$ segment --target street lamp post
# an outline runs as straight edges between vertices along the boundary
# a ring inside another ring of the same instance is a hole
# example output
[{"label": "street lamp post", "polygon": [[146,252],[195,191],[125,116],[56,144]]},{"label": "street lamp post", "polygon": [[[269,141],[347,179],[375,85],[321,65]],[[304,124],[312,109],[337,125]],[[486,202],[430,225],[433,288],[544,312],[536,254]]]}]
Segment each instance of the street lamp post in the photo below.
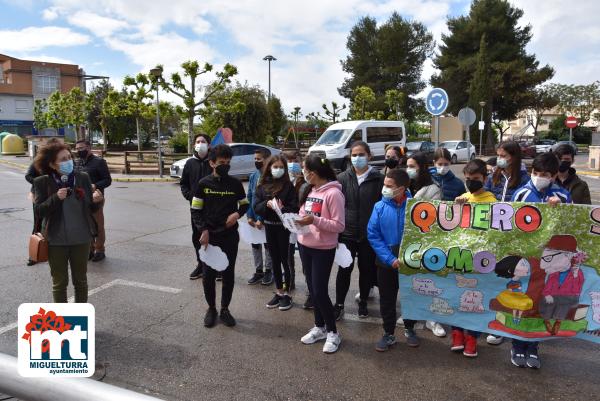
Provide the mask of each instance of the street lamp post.
[{"label": "street lamp post", "polygon": [[268,101],[270,101],[271,97],[271,63],[272,61],[276,61],[277,59],[271,55],[268,55],[264,57],[263,60],[268,61]]},{"label": "street lamp post", "polygon": [[486,104],[486,102],[484,101],[480,101],[479,104],[481,107],[481,112],[479,125],[480,137],[480,142],[479,151],[480,157],[482,154],[482,142],[484,126],[483,113],[483,109]]},{"label": "street lamp post", "polygon": [[150,70],[150,74],[156,78],[156,121],[157,127],[158,145],[159,167],[159,177],[163,179],[163,169],[162,148],[161,143],[160,124],[159,101],[159,91],[158,87],[159,82],[162,77],[162,68],[154,68]]}]

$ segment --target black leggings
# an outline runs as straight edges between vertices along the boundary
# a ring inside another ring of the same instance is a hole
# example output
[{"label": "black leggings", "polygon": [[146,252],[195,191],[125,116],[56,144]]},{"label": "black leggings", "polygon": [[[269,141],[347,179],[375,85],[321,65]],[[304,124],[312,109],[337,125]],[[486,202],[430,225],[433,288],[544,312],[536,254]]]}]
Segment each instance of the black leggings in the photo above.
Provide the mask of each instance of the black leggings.
[{"label": "black leggings", "polygon": [[[383,322],[383,326],[385,333],[393,335],[395,331],[397,320],[396,306],[399,289],[399,278],[398,271],[392,268],[377,266],[377,273],[380,303],[380,311]],[[405,328],[410,330],[413,329],[416,322],[415,320],[404,319],[404,324]]]},{"label": "black leggings", "polygon": [[[209,234],[209,244],[219,246],[227,256],[229,264],[225,271],[222,272],[222,285],[221,308],[227,308],[231,302],[235,279],[235,265],[238,251],[239,235],[237,230],[228,230],[227,232],[218,234],[212,233]],[[209,306],[214,308],[216,304],[216,277],[219,272],[204,264],[203,285],[206,301]]]},{"label": "black leggings", "polygon": [[351,276],[354,266],[354,259],[358,256],[360,300],[366,301],[370,290],[373,286],[377,284],[377,276],[375,264],[375,254],[367,239],[360,242],[342,241],[348,248],[352,256],[352,264],[348,267],[339,267],[336,278],[336,304],[343,305],[349,289],[351,280]]},{"label": "black leggings", "polygon": [[[272,262],[272,268],[277,290],[289,290],[291,281],[291,273],[288,260],[289,254],[289,242],[290,232],[281,225],[269,224],[265,223],[266,238],[270,253]],[[282,266],[283,268],[283,276],[282,273]]]},{"label": "black leggings", "polygon": [[327,332],[337,332],[334,311],[328,291],[328,285],[336,249],[323,250],[306,247],[299,243],[299,250],[300,256],[305,273],[310,295],[314,304],[314,318],[316,327],[326,327]]}]

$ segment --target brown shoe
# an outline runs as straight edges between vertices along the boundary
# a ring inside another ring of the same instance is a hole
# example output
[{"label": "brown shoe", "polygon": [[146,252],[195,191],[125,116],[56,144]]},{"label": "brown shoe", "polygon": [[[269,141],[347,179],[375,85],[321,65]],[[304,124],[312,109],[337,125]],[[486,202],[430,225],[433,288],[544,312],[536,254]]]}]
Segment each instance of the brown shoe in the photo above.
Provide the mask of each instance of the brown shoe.
[{"label": "brown shoe", "polygon": [[544,324],[548,333],[552,334],[553,330],[553,328],[549,320],[544,320]]},{"label": "brown shoe", "polygon": [[557,335],[561,325],[561,321],[560,320],[556,320],[552,328],[552,335],[556,336]]}]

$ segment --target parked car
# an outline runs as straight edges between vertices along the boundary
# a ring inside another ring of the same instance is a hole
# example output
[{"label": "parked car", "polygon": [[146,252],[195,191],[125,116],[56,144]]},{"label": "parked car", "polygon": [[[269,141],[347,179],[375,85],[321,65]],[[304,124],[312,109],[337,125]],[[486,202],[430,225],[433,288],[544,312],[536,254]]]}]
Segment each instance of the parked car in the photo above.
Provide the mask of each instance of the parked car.
[{"label": "parked car", "polygon": [[427,141],[417,141],[413,142],[406,142],[407,151],[406,155],[409,157],[414,153],[420,152],[424,153],[426,157],[428,162],[432,162],[435,149],[435,144],[431,142]]},{"label": "parked car", "polygon": [[578,152],[577,144],[575,142],[571,141],[560,141],[552,145],[551,149],[553,152],[561,145],[565,144],[570,145],[573,147],[575,154],[579,153]]},{"label": "parked car", "polygon": [[364,121],[346,121],[329,126],[321,135],[315,144],[309,148],[309,154],[316,154],[323,158],[327,158],[330,162],[333,168],[343,171],[349,166],[349,148],[354,141],[361,140],[365,142],[370,146],[372,157],[371,164],[382,166],[385,161],[385,150],[386,146],[391,145],[404,146],[406,141],[405,127],[403,122],[399,121],[385,121],[368,120]]},{"label": "parked car", "polygon": [[524,158],[535,158],[537,151],[536,147],[533,143],[529,142],[519,142],[520,148],[521,148],[521,152]]},{"label": "parked car", "polygon": [[[251,143],[231,143],[227,144],[232,148],[233,156],[231,163],[230,175],[239,178],[245,178],[255,171],[254,158],[255,150],[259,148],[266,148],[270,151],[272,155],[281,153],[280,149],[273,148],[268,146]],[[181,178],[181,177],[185,164],[189,158],[185,158],[177,161],[171,165],[170,172],[170,176],[174,178]]]},{"label": "parked car", "polygon": [[556,142],[555,140],[549,139],[542,139],[537,141],[535,146],[536,148],[536,154],[550,152],[552,147]]},{"label": "parked car", "polygon": [[445,148],[450,152],[451,156],[451,161],[453,164],[462,161],[468,161],[474,159],[476,155],[476,151],[475,147],[472,143],[465,141],[446,141],[440,143],[439,146]]}]

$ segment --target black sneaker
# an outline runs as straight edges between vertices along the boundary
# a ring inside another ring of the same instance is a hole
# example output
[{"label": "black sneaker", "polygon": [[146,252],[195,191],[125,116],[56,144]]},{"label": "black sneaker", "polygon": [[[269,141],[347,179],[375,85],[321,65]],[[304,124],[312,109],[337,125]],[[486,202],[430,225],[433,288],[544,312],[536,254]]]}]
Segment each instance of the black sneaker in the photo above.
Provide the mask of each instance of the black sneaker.
[{"label": "black sneaker", "polygon": [[204,322],[204,326],[208,328],[212,327],[216,324],[217,312],[216,308],[212,307],[209,307],[205,315]]},{"label": "black sneaker", "polygon": [[264,275],[265,274],[261,272],[257,272],[253,274],[253,276],[246,282],[250,285],[253,285],[258,283],[263,280]]},{"label": "black sneaker", "polygon": [[37,262],[34,261],[30,259],[28,259],[27,266],[32,266],[36,264]]},{"label": "black sneaker", "polygon": [[365,318],[369,316],[369,315],[367,307],[367,302],[362,300],[359,302],[358,313],[359,318]]},{"label": "black sneaker", "polygon": [[223,272],[218,272],[216,276],[216,281],[221,281],[223,280],[222,273]]},{"label": "black sneaker", "polygon": [[305,302],[304,303],[302,307],[304,308],[302,309],[314,309],[314,305],[312,301],[312,299],[310,295],[308,295]]},{"label": "black sneaker", "polygon": [[344,314],[344,306],[339,304],[335,304],[337,305],[334,305],[334,312],[335,320],[338,321],[342,319]]},{"label": "black sneaker", "polygon": [[201,264],[198,264],[196,268],[194,270],[190,275],[190,280],[196,280],[202,278],[203,274],[203,269]]},{"label": "black sneaker", "polygon": [[285,311],[291,309],[293,305],[291,296],[287,295],[280,297],[278,308],[281,311]]},{"label": "black sneaker", "polygon": [[236,325],[236,321],[227,308],[222,308],[220,314],[220,319],[223,323],[224,325],[228,327],[232,327]]},{"label": "black sneaker", "polygon": [[273,282],[273,275],[271,270],[267,270],[264,274],[264,276],[262,280],[262,285],[271,285]]},{"label": "black sneaker", "polygon": [[91,261],[94,262],[98,262],[102,260],[106,257],[104,252],[96,252],[92,258]]},{"label": "black sneaker", "polygon": [[88,256],[88,260],[91,261],[94,256],[94,251],[92,250],[91,249]]},{"label": "black sneaker", "polygon": [[276,293],[275,293],[273,297],[266,305],[267,308],[272,309],[279,307],[282,298],[283,297]]}]

